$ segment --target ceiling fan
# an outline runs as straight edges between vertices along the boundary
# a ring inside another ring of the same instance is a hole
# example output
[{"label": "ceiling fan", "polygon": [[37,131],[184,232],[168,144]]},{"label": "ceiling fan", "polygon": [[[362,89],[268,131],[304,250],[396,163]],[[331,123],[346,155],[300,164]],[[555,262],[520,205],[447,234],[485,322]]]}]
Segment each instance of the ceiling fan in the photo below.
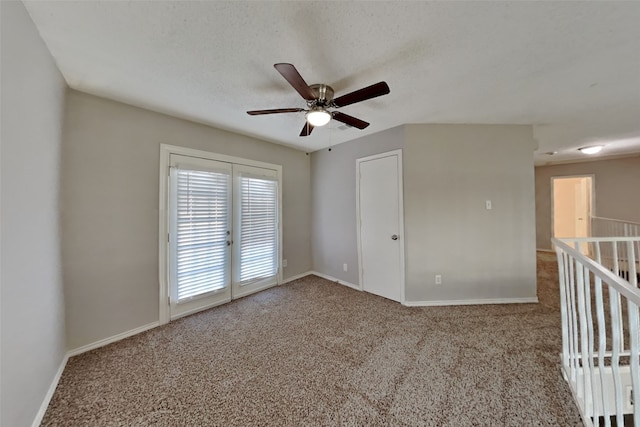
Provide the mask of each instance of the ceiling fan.
[{"label": "ceiling fan", "polygon": [[387,94],[391,92],[385,81],[334,98],[334,89],[324,84],[314,84],[309,86],[304,80],[293,65],[288,63],[273,64],[276,69],[299,94],[306,100],[308,108],[290,108],[246,111],[250,115],[259,115],[285,113],[306,112],[306,122],[300,134],[301,137],[310,135],[314,127],[325,126],[332,118],[338,121],[359,129],[365,129],[369,123],[338,111],[330,111],[329,109],[338,108]]}]

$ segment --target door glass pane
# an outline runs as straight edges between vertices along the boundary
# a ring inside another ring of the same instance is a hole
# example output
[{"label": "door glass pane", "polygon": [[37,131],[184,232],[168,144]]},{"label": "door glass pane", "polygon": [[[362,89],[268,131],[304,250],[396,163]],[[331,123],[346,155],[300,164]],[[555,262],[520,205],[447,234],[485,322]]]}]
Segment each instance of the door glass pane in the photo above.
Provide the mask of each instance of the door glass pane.
[{"label": "door glass pane", "polygon": [[228,223],[230,174],[209,171],[177,170],[176,257],[176,277],[178,302],[221,289],[226,286],[229,272],[227,270],[229,252],[227,246],[229,225]]},{"label": "door glass pane", "polygon": [[277,243],[278,239],[277,208],[277,181],[249,176],[240,176],[240,222],[239,227],[240,247],[239,252],[240,256],[239,265],[239,282],[244,283],[275,276],[277,272]]}]

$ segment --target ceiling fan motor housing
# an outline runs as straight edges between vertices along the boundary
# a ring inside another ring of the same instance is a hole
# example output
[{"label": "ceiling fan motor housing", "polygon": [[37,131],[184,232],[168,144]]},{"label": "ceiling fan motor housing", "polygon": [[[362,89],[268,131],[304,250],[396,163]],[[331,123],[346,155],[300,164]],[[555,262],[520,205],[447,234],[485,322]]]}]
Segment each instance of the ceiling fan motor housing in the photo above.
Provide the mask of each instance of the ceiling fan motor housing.
[{"label": "ceiling fan motor housing", "polygon": [[313,92],[316,97],[316,100],[307,101],[308,106],[311,107],[317,106],[320,107],[326,107],[330,106],[334,96],[334,92],[333,88],[327,85],[323,84],[315,84],[309,86]]}]

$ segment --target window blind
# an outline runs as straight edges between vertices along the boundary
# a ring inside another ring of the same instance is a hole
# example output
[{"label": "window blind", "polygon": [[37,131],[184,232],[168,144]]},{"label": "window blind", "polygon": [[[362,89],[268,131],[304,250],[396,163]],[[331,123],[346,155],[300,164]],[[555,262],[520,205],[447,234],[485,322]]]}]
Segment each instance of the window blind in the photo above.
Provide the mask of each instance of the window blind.
[{"label": "window blind", "polygon": [[227,245],[229,225],[228,220],[230,176],[226,173],[177,169],[177,174],[176,263],[177,296],[179,301],[224,288],[227,282],[227,262],[228,252]]},{"label": "window blind", "polygon": [[278,240],[277,203],[277,182],[272,179],[259,178],[248,175],[240,175],[240,230],[239,235],[240,239],[239,258],[239,282],[244,283],[275,276],[277,272],[277,244]]}]

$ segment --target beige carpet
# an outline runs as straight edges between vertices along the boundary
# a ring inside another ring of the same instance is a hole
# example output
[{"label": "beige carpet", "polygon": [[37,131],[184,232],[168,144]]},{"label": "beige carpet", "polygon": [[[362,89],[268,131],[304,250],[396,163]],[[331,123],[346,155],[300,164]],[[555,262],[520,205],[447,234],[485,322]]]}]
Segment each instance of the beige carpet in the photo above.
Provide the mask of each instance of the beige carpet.
[{"label": "beige carpet", "polygon": [[45,426],[240,426],[263,425],[286,426],[317,425],[406,426],[581,426],[580,417],[559,371],[560,335],[555,259],[553,255],[539,254],[539,304],[410,308],[312,276],[207,311],[108,346],[70,359],[43,421]]}]

